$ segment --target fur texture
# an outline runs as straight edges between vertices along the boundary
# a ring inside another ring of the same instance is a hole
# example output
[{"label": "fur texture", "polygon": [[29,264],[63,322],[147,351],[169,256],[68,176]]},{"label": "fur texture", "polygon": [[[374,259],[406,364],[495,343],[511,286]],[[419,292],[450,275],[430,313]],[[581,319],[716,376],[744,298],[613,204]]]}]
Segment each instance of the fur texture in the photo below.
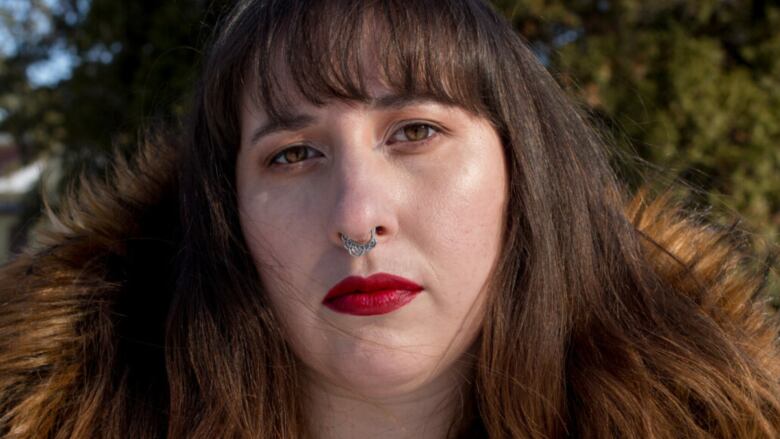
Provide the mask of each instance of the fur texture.
[{"label": "fur texture", "polygon": [[[166,423],[167,395],[163,349],[168,296],[175,283],[175,262],[179,232],[175,149],[159,141],[144,146],[133,162],[117,161],[113,176],[102,182],[82,181],[79,191],[70,193],[58,215],[49,212],[49,222],[34,245],[0,270],[0,434],[8,438],[93,437],[107,431],[126,431],[126,437],[141,437],[150,433],[127,416],[115,416],[120,409]],[[751,366],[735,373],[752,374],[759,369],[770,382],[747,389],[722,389],[724,393],[762,401],[777,401],[777,378],[780,374],[776,320],[762,292],[762,277],[746,268],[746,259],[729,240],[729,235],[686,216],[667,196],[649,200],[642,192],[627,205],[626,213],[642,237],[644,256],[660,278],[699,306],[700,318],[712,321],[740,358],[735,364]],[[672,405],[686,400],[699,383],[682,381],[666,386],[668,400],[658,400]],[[744,432],[776,431],[777,424],[745,427]],[[775,407],[767,403],[767,411],[774,414],[758,422],[777,421]],[[710,371],[702,365],[701,380],[706,381]]]}]

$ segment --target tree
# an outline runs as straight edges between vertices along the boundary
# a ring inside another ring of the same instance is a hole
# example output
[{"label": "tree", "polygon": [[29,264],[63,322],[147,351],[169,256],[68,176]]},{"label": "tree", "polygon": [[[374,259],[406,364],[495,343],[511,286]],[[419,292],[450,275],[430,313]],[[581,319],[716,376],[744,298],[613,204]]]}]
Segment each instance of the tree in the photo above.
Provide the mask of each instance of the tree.
[{"label": "tree", "polygon": [[[641,182],[634,163],[624,157],[635,157],[649,169],[669,170],[661,175],[696,187],[694,202],[721,207],[713,212],[737,211],[753,234],[749,239],[762,256],[776,252],[780,231],[780,35],[780,6],[767,0],[662,0],[651,2],[636,0],[493,0],[494,6],[505,14],[570,94],[578,100],[616,146],[616,168],[634,188]],[[201,57],[200,49],[219,15],[233,2],[229,0],[140,0],[126,3],[112,0],[13,0],[0,4],[0,20],[14,37],[15,47],[0,58],[0,131],[12,133],[26,161],[45,151],[62,159],[67,181],[79,171],[100,172],[114,146],[130,151],[145,127],[158,121],[174,122],[184,112]],[[48,85],[30,83],[30,74],[41,61],[58,56],[73,64],[69,77]],[[780,298],[780,283],[774,271],[771,287]],[[712,217],[724,222],[727,214]],[[33,202],[29,215],[39,209]],[[0,53],[4,50],[0,28]]]},{"label": "tree", "polygon": [[[83,172],[90,174],[102,172],[115,149],[128,152],[133,150],[139,138],[148,127],[165,123],[174,124],[184,111],[197,74],[202,47],[213,25],[229,2],[216,0],[161,1],[151,0],[120,2],[109,0],[14,0],[0,4],[0,41],[6,33],[4,52],[0,58],[0,132],[10,132],[20,150],[23,162],[30,162],[43,153],[53,158],[62,175],[60,191],[77,181],[76,176]],[[37,191],[26,198],[22,222],[30,225],[41,210]],[[66,64],[53,78],[39,79],[42,65],[53,60]]]},{"label": "tree", "polygon": [[[711,214],[713,220],[724,221],[736,214],[744,218],[754,248],[764,257],[777,253],[780,234],[780,32],[780,7],[775,2],[742,0],[660,1],[619,0],[571,1],[495,0],[494,4],[506,14],[568,91],[578,99],[620,150],[648,162],[647,169],[664,169],[668,172],[655,175],[673,178],[695,188],[695,203],[720,207]],[[625,166],[635,167],[636,163],[617,163],[619,170],[635,186],[641,183]],[[780,298],[780,284],[776,267],[770,274],[770,289]],[[773,264],[758,262],[767,268]]]}]

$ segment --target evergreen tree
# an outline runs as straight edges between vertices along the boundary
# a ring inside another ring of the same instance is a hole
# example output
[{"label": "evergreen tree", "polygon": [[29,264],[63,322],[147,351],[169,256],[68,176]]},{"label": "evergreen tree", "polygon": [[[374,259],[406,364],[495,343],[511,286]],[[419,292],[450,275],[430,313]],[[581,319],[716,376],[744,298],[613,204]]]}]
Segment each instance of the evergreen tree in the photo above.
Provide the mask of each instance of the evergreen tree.
[{"label": "evergreen tree", "polygon": [[[755,233],[750,239],[762,256],[776,252],[780,233],[780,37],[780,4],[763,0],[660,0],[651,2],[636,0],[492,0],[495,7],[506,15],[560,82],[581,103],[615,145],[620,157],[637,156],[648,169],[666,169],[664,176],[698,187],[697,202],[737,213],[746,220],[742,226]],[[231,4],[231,0],[142,0],[127,2],[111,0],[12,0],[0,3],[0,130],[12,134],[26,162],[45,152],[62,159],[67,183],[78,171],[100,172],[114,147],[130,151],[144,128],[159,120],[171,123],[184,112],[198,67],[200,51],[217,17]],[[45,86],[31,84],[30,79],[40,62],[56,55],[72,63],[72,71],[65,79]],[[635,187],[640,183],[635,162],[615,161],[617,170]],[[780,284],[774,271],[772,288],[780,297]],[[38,211],[38,205],[32,202],[28,215]]]},{"label": "evergreen tree", "polygon": [[[565,88],[579,100],[622,152],[638,156],[650,164],[644,167],[666,170],[664,176],[687,184],[694,189],[698,205],[715,205],[711,220],[725,221],[737,214],[745,220],[740,226],[755,234],[749,239],[764,259],[778,251],[777,243],[780,238],[780,32],[780,5],[770,1],[667,0],[651,2],[636,0],[554,1],[518,0],[495,0],[494,4],[508,16]],[[635,186],[641,182],[625,166],[636,167],[636,163],[622,163],[623,169],[617,169]],[[770,272],[769,281],[776,297],[780,296],[777,268]]]}]

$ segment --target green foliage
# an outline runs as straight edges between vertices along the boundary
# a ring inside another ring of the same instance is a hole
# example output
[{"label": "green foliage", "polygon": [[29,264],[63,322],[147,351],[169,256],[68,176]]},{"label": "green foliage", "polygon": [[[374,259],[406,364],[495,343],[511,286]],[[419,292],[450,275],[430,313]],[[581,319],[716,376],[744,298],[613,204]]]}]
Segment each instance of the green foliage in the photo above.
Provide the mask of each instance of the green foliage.
[{"label": "green foliage", "polygon": [[[778,251],[777,243],[780,238],[780,32],[780,6],[764,1],[737,0],[728,2],[712,0],[691,1],[671,0],[649,2],[636,0],[569,1],[495,0],[493,5],[504,12],[556,75],[560,83],[572,93],[607,132],[620,151],[635,154],[652,164],[652,168],[664,170],[663,177],[687,183],[698,195],[697,205],[714,205],[713,220],[727,222],[735,216],[744,219],[742,226],[754,234],[747,238],[763,259]],[[769,275],[770,289],[780,298],[780,284],[776,270]],[[635,178],[628,183],[639,186],[641,179]],[[632,175],[628,169],[617,169],[624,175]],[[633,163],[622,162],[622,166],[637,166]],[[758,265],[769,268],[769,264],[758,261]]]},{"label": "green foliage", "polygon": [[[665,178],[680,180],[700,189],[698,203],[718,206],[717,212],[730,211],[745,219],[743,226],[754,233],[749,239],[763,256],[777,251],[780,229],[780,31],[780,6],[768,1],[674,0],[643,1],[637,0],[493,0],[564,86],[582,103],[624,156],[633,154],[648,162],[648,168],[665,169]],[[200,49],[219,15],[231,0],[142,0],[127,2],[112,0],[0,1],[0,25],[15,38],[16,49],[0,57],[0,111],[0,132],[11,132],[27,162],[43,152],[61,157],[66,177],[85,167],[99,172],[114,146],[129,150],[145,127],[160,121],[173,121],[184,112],[201,57]],[[27,69],[57,52],[70,54],[77,63],[70,77],[50,86],[31,86]],[[642,182],[631,170],[637,163],[616,160],[617,169],[634,187]],[[780,297],[780,283],[775,275],[770,281]],[[726,222],[726,214],[713,218]]]},{"label": "green foliage", "polygon": [[[16,49],[0,61],[0,106],[9,114],[0,124],[0,132],[12,133],[26,160],[45,152],[60,155],[66,166],[66,175],[73,175],[85,167],[99,170],[116,147],[125,150],[131,149],[144,129],[158,122],[174,120],[183,113],[189,93],[197,76],[200,50],[225,2],[140,0],[129,2],[107,0],[43,2],[37,0],[29,3],[12,2],[0,6],[0,15],[15,38]],[[56,54],[66,54],[75,65],[70,76],[54,84],[35,87],[31,85],[27,73],[34,64]],[[48,30],[35,32],[36,27]]]},{"label": "green foliage", "polygon": [[[101,173],[116,150],[131,152],[146,130],[157,125],[172,124],[183,114],[198,73],[202,47],[216,21],[230,0],[159,1],[155,0],[13,0],[0,3],[0,133],[11,133],[25,163],[41,155],[47,155],[53,165],[52,175],[61,175],[59,190],[50,195],[53,200],[83,172],[90,174]],[[30,81],[31,73],[41,62],[58,56],[67,58],[73,66],[69,74],[52,84],[36,84]],[[41,211],[40,196],[24,197],[20,222],[25,225],[19,232],[24,235]]]}]

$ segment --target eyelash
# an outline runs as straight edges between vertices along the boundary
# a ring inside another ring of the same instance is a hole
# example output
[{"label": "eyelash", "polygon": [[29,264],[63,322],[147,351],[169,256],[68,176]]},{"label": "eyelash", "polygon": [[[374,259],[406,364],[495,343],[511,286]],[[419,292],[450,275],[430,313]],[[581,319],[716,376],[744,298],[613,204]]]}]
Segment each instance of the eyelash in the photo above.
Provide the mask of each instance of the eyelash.
[{"label": "eyelash", "polygon": [[[293,145],[281,151],[272,157],[268,166],[294,166],[302,163],[311,158],[323,155],[306,144],[299,144],[297,145]],[[415,143],[419,145],[423,145],[427,143],[433,138],[442,132],[442,129],[432,124],[423,122],[411,122],[398,127],[389,138],[392,139],[395,137],[396,133],[403,132],[403,130],[410,127],[421,126],[428,128],[429,135],[424,139],[417,141],[412,140],[404,141],[396,141],[392,143],[404,142]],[[303,148],[307,151],[306,158],[303,159],[294,163],[281,163],[277,162],[277,159],[282,158],[289,151],[298,149]],[[313,156],[312,152],[317,152]]]}]

